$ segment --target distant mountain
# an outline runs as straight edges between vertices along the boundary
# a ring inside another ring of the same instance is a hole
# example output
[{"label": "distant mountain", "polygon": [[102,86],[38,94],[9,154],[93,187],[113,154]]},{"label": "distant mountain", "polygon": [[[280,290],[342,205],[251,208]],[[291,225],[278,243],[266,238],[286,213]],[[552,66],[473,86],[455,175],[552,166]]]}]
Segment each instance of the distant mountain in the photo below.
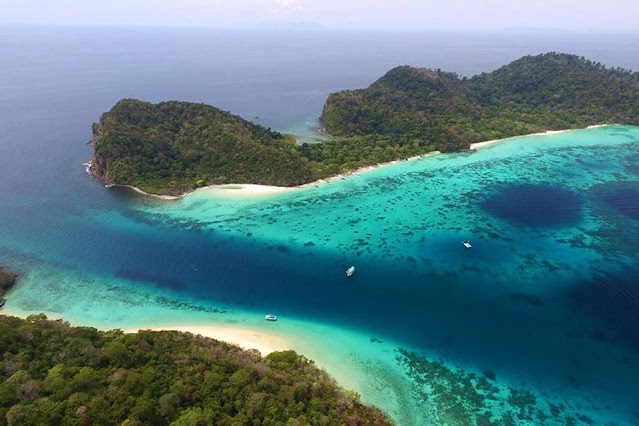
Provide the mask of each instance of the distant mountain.
[{"label": "distant mountain", "polygon": [[274,20],[265,21],[258,24],[252,28],[271,29],[276,29],[299,30],[322,30],[326,27],[319,23],[311,21],[303,21],[295,22],[284,20],[272,19]]},{"label": "distant mountain", "polygon": [[639,73],[617,68],[610,68],[574,55],[549,53],[536,56],[526,56],[494,71],[463,79],[455,73],[402,66],[393,69],[365,89],[343,91],[329,95],[321,116],[326,132],[334,136],[347,137],[369,135],[410,137],[426,145],[431,145],[442,151],[453,151],[469,147],[469,143],[532,133],[547,130],[577,128],[600,123],[639,124]]},{"label": "distant mountain", "polygon": [[558,33],[556,32],[563,33],[569,33],[570,31],[566,29],[560,28],[546,28],[542,27],[522,26],[515,26],[511,27],[507,27],[502,30],[508,32],[536,33],[543,32],[547,33],[549,32]]}]

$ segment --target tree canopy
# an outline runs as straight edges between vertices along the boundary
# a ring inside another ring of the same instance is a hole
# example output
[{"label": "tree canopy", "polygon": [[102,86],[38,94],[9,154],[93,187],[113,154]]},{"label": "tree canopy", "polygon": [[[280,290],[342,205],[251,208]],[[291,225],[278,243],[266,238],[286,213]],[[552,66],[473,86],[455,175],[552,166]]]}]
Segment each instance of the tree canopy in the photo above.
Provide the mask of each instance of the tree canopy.
[{"label": "tree canopy", "polygon": [[275,352],[264,358],[256,351],[244,351],[234,346],[192,334],[169,331],[143,331],[129,335],[117,330],[105,332],[86,327],[71,327],[64,322],[47,320],[44,315],[34,315],[25,320],[0,315],[0,425],[190,425],[387,425],[391,423],[380,409],[361,405],[356,394],[342,390],[325,372],[315,367],[312,362],[292,351]]},{"label": "tree canopy", "polygon": [[494,71],[467,78],[450,72],[402,66],[393,69],[365,89],[338,92],[329,96],[322,113],[322,119],[327,133],[347,139],[363,135],[401,139],[411,138],[425,146],[432,146],[441,151],[454,151],[467,148],[470,143],[549,130],[578,128],[593,124],[613,123],[622,124],[639,124],[639,73],[616,68],[610,68],[575,55],[551,53],[524,57]]},{"label": "tree canopy", "polygon": [[132,99],[125,99],[120,101],[109,111],[101,116],[99,123],[93,125],[95,152],[91,169],[93,174],[109,183],[133,185],[147,192],[178,195],[204,185],[234,183],[251,183],[268,185],[289,186],[297,185],[312,181],[315,177],[309,163],[300,153],[293,137],[280,134],[209,105],[174,101],[155,104]]},{"label": "tree canopy", "polygon": [[173,101],[156,104],[130,99],[121,100],[93,126],[95,153],[91,170],[93,174],[109,183],[132,185],[155,194],[179,194],[204,185],[232,183],[248,183],[284,186],[295,186],[365,166],[401,159],[434,151],[451,152],[467,149],[471,143],[551,130],[581,128],[594,124],[639,124],[639,73],[605,66],[574,55],[549,53],[535,56],[526,56],[494,71],[466,78],[451,72],[403,66],[392,69],[366,89],[348,90],[329,95],[321,115],[324,128],[331,138],[321,143],[297,145],[293,137],[280,134],[208,105]]}]

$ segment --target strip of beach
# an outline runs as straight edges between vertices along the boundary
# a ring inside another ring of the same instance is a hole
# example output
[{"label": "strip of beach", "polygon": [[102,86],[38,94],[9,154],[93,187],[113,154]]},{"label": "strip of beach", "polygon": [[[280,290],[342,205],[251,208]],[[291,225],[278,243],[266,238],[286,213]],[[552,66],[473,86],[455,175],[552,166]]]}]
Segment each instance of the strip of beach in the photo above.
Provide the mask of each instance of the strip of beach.
[{"label": "strip of beach", "polygon": [[[186,332],[211,338],[231,344],[235,345],[245,350],[252,349],[259,351],[263,357],[273,352],[292,349],[292,345],[285,339],[279,336],[248,328],[244,328],[224,326],[209,324],[168,324],[170,325],[144,327],[144,326],[125,328],[121,330],[126,333],[135,333],[142,330],[163,331],[173,330],[174,331]],[[0,315],[17,317],[25,319],[30,315],[22,311],[4,308],[0,313]],[[51,312],[43,312],[49,319],[56,320],[67,320],[58,314]],[[90,326],[107,332],[110,328],[97,326],[90,324],[80,324],[73,321],[69,321],[75,326]]]},{"label": "strip of beach", "polygon": [[[329,184],[332,180],[345,178],[348,176],[358,175],[372,170],[406,161],[413,161],[440,154],[439,150],[426,153],[404,159],[391,161],[363,167],[349,172],[322,179],[316,181],[293,187],[285,187],[251,184],[229,184],[205,186],[177,196],[150,194],[136,187],[128,185],[114,185],[116,186],[129,188],[140,194],[158,199],[167,200],[177,200],[193,193],[205,190],[213,190],[216,195],[221,195],[242,198],[248,198],[268,196],[326,184]],[[497,143],[504,142],[519,138],[559,134],[581,129],[567,129],[563,130],[550,130],[536,133],[474,143],[470,145],[469,151],[474,151]],[[610,126],[614,124],[587,125],[586,129]]]},{"label": "strip of beach", "polygon": [[238,328],[199,324],[193,325],[168,325],[160,327],[144,328],[130,328],[122,330],[126,333],[134,333],[142,330],[163,331],[171,330],[175,331],[186,332],[211,338],[238,346],[243,349],[253,349],[259,351],[263,357],[273,352],[288,350],[292,348],[290,344],[282,338],[277,336],[264,333],[265,332],[244,328]]}]

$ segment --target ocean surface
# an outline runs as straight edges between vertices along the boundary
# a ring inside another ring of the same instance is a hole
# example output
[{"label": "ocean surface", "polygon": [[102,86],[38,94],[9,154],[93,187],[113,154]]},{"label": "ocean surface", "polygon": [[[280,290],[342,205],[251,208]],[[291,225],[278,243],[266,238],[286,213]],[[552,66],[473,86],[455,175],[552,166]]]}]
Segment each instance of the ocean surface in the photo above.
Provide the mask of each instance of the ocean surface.
[{"label": "ocean surface", "polygon": [[[279,336],[333,374],[343,386],[360,392],[363,401],[381,406],[401,425],[452,424],[639,424],[639,127],[613,126],[507,140],[469,153],[427,156],[297,190],[261,197],[239,197],[230,189],[200,190],[176,202],[145,198],[121,188],[108,189],[87,175],[82,164],[91,158],[91,124],[120,98],[133,97],[151,101],[178,99],[212,104],[274,129],[297,134],[301,141],[317,141],[317,119],[327,94],[340,89],[365,87],[395,65],[405,64],[450,70],[468,76],[495,68],[521,56],[549,51],[575,53],[608,65],[639,70],[639,47],[634,36],[520,32],[487,34],[264,31],[4,26],[0,28],[0,263],[23,273],[19,284],[9,295],[5,312],[21,314],[44,312],[76,323],[106,328],[201,324],[247,327]],[[262,320],[265,312],[281,316],[275,324]],[[353,264],[358,270],[350,280],[343,271]],[[471,241],[473,249],[464,249],[461,241]]]}]

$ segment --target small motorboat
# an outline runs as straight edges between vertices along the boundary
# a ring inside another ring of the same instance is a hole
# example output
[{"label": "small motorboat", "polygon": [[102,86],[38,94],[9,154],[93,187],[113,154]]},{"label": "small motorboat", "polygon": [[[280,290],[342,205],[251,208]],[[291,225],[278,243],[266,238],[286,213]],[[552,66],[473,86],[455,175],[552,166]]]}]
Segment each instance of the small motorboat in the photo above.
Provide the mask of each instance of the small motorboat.
[{"label": "small motorboat", "polygon": [[276,315],[268,314],[264,316],[267,321],[277,321],[277,317]]},{"label": "small motorboat", "polygon": [[346,275],[349,277],[353,276],[353,275],[355,272],[355,268],[356,267],[352,266],[346,270]]},{"label": "small motorboat", "polygon": [[6,299],[2,298],[0,300],[0,308],[4,306],[6,302]]},{"label": "small motorboat", "polygon": [[463,244],[465,248],[469,249],[473,247],[472,246],[469,242],[465,241],[461,243]]}]

